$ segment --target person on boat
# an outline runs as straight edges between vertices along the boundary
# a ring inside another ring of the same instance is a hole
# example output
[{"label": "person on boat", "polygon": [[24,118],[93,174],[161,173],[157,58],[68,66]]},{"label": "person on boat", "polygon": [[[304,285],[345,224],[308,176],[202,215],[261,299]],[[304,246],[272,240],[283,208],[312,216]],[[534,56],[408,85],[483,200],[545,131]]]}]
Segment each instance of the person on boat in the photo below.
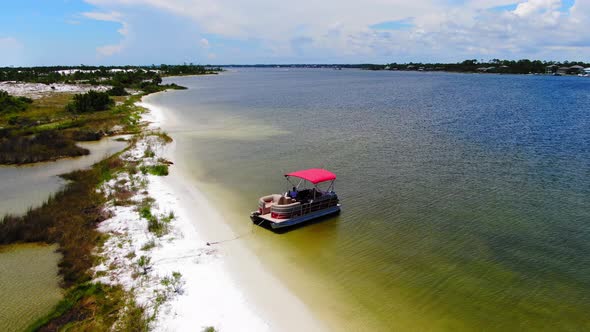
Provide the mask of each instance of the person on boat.
[{"label": "person on boat", "polygon": [[291,191],[289,191],[289,197],[293,198],[291,199],[296,199],[297,195],[297,191],[296,187],[293,187]]}]

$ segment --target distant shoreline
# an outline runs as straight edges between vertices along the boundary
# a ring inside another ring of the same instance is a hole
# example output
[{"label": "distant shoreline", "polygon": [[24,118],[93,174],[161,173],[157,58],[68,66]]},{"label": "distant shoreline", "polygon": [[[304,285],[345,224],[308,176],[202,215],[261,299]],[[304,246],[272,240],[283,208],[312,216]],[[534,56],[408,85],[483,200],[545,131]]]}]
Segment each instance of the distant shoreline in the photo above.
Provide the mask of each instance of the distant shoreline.
[{"label": "distant shoreline", "polygon": [[355,69],[377,71],[403,71],[426,72],[474,73],[517,74],[523,75],[534,74],[542,74],[558,76],[565,76],[590,75],[590,63],[578,62],[554,62],[556,61],[524,60],[513,61],[505,60],[498,60],[491,62],[479,62],[475,60],[467,60],[460,63],[404,63],[400,64],[396,63],[386,64],[267,64],[239,65],[231,64],[218,66],[221,68],[291,68],[314,69],[332,69],[336,70],[347,69]]}]

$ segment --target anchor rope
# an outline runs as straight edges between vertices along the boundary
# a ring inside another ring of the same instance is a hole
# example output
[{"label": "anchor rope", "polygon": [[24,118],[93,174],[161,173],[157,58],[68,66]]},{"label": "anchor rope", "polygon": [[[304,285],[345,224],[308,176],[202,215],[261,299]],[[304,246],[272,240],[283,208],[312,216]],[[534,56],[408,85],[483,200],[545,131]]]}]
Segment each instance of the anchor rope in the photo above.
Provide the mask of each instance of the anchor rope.
[{"label": "anchor rope", "polygon": [[[207,242],[206,245],[209,246],[224,243],[240,239],[241,238],[251,235],[254,233],[254,229],[253,225],[255,224],[252,224],[249,232],[241,234],[230,239],[221,240],[212,242]],[[264,221],[265,220],[261,220],[260,223],[257,224],[257,226],[260,226]]]}]

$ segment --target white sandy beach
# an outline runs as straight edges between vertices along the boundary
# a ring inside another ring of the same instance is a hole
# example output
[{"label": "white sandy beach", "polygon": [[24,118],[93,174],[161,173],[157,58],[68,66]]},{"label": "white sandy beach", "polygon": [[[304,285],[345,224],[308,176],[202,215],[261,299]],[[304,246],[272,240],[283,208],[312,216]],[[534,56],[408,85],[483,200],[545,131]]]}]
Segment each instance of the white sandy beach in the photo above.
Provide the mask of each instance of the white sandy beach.
[{"label": "white sandy beach", "polygon": [[[110,283],[118,283],[135,293],[139,304],[147,307],[149,314],[158,311],[152,326],[156,331],[199,331],[207,327],[213,327],[218,331],[309,331],[324,330],[305,305],[265,268],[258,259],[239,240],[210,245],[206,242],[235,238],[236,234],[228,227],[221,216],[208,201],[206,195],[190,181],[190,174],[183,174],[180,167],[172,165],[168,176],[122,174],[104,186],[104,193],[112,192],[119,182],[128,185],[140,181],[147,181],[147,190],[131,198],[138,202],[148,196],[154,199],[152,213],[163,216],[173,212],[174,216],[168,234],[158,238],[147,230],[147,221],[141,218],[134,206],[110,206],[113,217],[103,222],[98,229],[111,235],[104,247],[103,256],[105,260],[97,269],[97,280]],[[150,163],[161,157],[176,163],[175,143],[159,144],[154,136],[147,136],[122,158]],[[146,103],[139,103],[151,112],[144,114],[144,120],[150,122],[149,129],[157,129],[166,119],[165,111]],[[138,274],[138,261],[142,255],[150,258],[150,269]],[[174,271],[182,276],[173,288],[163,285],[162,280],[171,277]],[[156,155],[147,161],[142,157],[147,146],[152,147]],[[156,244],[154,248],[142,250],[146,243]],[[160,305],[158,295],[165,294],[166,301]],[[248,217],[244,215],[244,223],[250,223]]]},{"label": "white sandy beach", "polygon": [[101,85],[95,86],[88,84],[76,84],[54,83],[50,84],[36,83],[27,83],[21,82],[8,81],[4,82],[0,82],[0,90],[5,91],[14,96],[21,96],[36,99],[54,93],[84,93],[91,90],[104,92],[111,88],[110,86]]}]

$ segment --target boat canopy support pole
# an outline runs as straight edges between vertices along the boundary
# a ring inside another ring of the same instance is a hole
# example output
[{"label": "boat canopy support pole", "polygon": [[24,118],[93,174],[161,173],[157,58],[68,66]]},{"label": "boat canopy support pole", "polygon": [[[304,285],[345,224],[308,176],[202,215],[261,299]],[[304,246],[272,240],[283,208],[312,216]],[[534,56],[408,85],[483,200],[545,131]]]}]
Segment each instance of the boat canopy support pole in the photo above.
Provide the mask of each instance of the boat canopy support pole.
[{"label": "boat canopy support pole", "polygon": [[303,179],[300,179],[298,183],[296,184],[291,181],[290,177],[286,176],[287,181],[293,186],[297,188],[298,190],[299,188],[299,187],[303,181]]}]

